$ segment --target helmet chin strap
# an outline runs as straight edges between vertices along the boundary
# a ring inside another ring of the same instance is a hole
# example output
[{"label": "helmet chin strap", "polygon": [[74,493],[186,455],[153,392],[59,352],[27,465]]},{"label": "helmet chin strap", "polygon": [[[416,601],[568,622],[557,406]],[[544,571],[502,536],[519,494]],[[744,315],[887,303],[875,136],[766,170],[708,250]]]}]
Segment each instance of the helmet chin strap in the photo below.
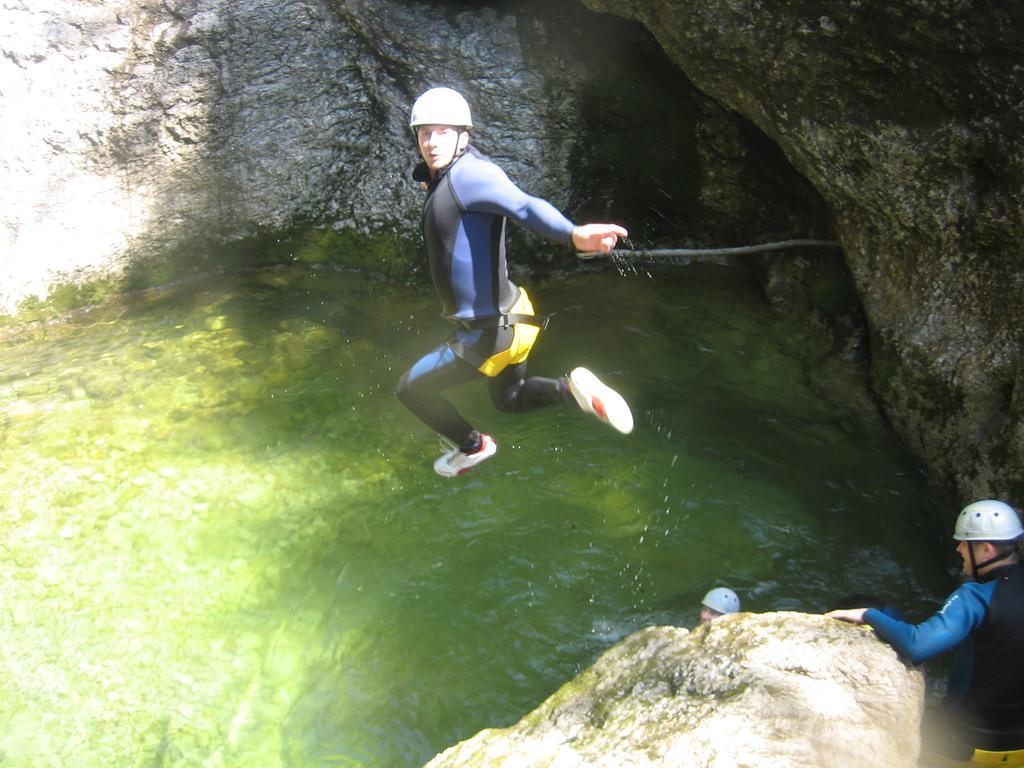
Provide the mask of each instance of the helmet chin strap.
[{"label": "helmet chin strap", "polygon": [[1015,553],[1015,549],[1009,549],[1002,553],[980,563],[976,563],[972,542],[968,542],[968,550],[971,567],[972,579],[979,579],[979,571],[989,566],[1012,557]]},{"label": "helmet chin strap", "polygon": [[974,565],[973,560],[974,560],[972,551],[972,565],[975,569],[975,573],[977,573],[977,569],[985,568],[995,563],[1008,559],[1014,555],[1014,551],[1010,549],[1002,553],[981,563]]},{"label": "helmet chin strap", "polygon": [[450,160],[441,168],[437,170],[440,171],[448,168],[460,157],[465,153],[469,143],[468,138],[465,145],[460,148],[459,145],[463,133],[469,134],[468,132],[464,127],[459,133],[459,139],[457,142],[455,150]]}]

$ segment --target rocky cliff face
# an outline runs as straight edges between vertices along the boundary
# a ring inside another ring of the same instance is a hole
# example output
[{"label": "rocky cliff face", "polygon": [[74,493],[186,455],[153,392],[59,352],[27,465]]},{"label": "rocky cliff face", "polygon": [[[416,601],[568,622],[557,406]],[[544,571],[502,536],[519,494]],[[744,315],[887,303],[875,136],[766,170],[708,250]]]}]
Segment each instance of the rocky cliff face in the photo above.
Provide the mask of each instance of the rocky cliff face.
[{"label": "rocky cliff face", "polygon": [[16,152],[3,152],[5,176],[14,182],[4,194],[3,304],[9,311],[22,298],[68,278],[79,282],[102,274],[129,275],[128,284],[152,282],[201,266],[222,244],[260,232],[280,233],[296,220],[358,222],[364,231],[395,228],[415,207],[413,189],[397,181],[409,165],[409,143],[400,126],[408,94],[402,91],[415,74],[397,43],[417,37],[410,19],[392,18],[388,4],[373,12],[356,4],[350,12],[300,0],[229,2],[206,0],[63,2],[4,3],[10,34],[3,38],[3,74],[8,124],[3,133],[17,136]]},{"label": "rocky cliff face", "polygon": [[909,669],[868,630],[821,617],[788,613],[729,616],[691,632],[673,627],[651,627],[630,636],[605,653],[591,667],[510,728],[486,730],[438,755],[427,768],[484,768],[488,766],[596,766],[646,768],[693,765],[726,768],[741,766],[792,768],[866,768],[881,765],[910,768],[917,764],[924,686],[922,672]]},{"label": "rocky cliff face", "polygon": [[[432,84],[452,84],[468,92],[476,114],[477,140],[525,188],[552,199],[575,217],[613,215],[628,222],[641,239],[669,225],[712,236],[717,226],[730,226],[732,236],[803,233],[814,220],[826,219],[824,205],[768,140],[694,90],[640,26],[569,3],[525,3],[513,8],[355,0],[192,0],[6,1],[0,49],[4,190],[0,191],[0,305],[10,313],[29,295],[46,296],[54,285],[113,279],[119,288],[158,283],[178,275],[225,265],[225,245],[263,238],[241,256],[247,258],[303,226],[359,236],[341,243],[395,242],[361,264],[399,274],[415,262],[420,193],[408,178],[417,153],[405,124],[414,96]],[[272,258],[287,258],[305,242],[272,248]],[[705,175],[704,202],[693,180]],[[751,215],[750,201],[763,201]]]},{"label": "rocky cliff face", "polygon": [[641,20],[683,71],[706,93],[749,118],[772,139],[829,203],[870,325],[873,381],[892,421],[917,452],[964,498],[1024,492],[1024,305],[1020,302],[1024,281],[1020,244],[1024,229],[1020,192],[1024,183],[1024,56],[1019,41],[1024,30],[1024,7],[1009,4],[981,12],[968,0],[831,3],[768,4],[753,0],[679,3],[669,0],[583,0],[589,7]]}]

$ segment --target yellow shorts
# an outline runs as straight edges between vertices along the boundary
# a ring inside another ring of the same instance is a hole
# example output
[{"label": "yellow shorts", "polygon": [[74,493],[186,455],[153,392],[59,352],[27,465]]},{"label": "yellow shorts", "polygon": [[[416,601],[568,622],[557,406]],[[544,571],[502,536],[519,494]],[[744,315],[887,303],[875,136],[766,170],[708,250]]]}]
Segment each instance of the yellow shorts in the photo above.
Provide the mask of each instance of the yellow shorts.
[{"label": "yellow shorts", "polygon": [[932,754],[923,755],[919,765],[937,768],[975,768],[981,766],[999,766],[1003,768],[1024,768],[1024,749],[998,752],[975,749],[969,761],[960,761]]},{"label": "yellow shorts", "polygon": [[972,757],[968,765],[973,766],[1001,766],[1005,768],[1021,768],[1024,764],[1024,749],[1002,752],[993,752],[977,749],[975,749]]},{"label": "yellow shorts", "polygon": [[[520,363],[526,360],[541,330],[538,326],[522,323],[515,323],[512,328],[513,332],[511,342],[505,350],[496,353],[485,360],[478,368],[480,372],[488,376],[492,377],[497,375],[508,366]],[[520,287],[518,299],[513,306],[509,309],[508,314],[518,314],[533,315],[534,311],[532,304],[525,289]]]}]

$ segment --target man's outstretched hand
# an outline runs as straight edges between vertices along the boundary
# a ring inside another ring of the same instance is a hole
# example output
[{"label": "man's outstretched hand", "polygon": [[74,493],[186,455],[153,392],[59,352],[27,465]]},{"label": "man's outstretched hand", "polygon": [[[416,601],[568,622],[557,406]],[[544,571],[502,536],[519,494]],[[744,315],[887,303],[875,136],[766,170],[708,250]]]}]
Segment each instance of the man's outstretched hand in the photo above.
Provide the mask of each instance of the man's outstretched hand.
[{"label": "man's outstretched hand", "polygon": [[572,234],[572,241],[575,248],[582,252],[607,252],[615,248],[619,238],[628,236],[627,230],[619,225],[593,223],[576,226]]},{"label": "man's outstretched hand", "polygon": [[855,609],[839,609],[827,612],[824,616],[856,624],[864,624],[864,614],[867,608],[857,608]]}]

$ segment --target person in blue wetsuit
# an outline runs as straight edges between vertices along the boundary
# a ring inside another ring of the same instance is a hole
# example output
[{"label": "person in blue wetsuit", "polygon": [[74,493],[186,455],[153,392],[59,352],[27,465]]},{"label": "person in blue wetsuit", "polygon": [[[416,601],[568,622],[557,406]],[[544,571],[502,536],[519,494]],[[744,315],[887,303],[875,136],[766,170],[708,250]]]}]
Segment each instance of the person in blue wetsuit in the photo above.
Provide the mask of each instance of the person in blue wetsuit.
[{"label": "person in blue wetsuit", "polygon": [[615,224],[588,224],[576,226],[550,203],[521,191],[500,168],[470,145],[471,113],[465,98],[450,88],[432,88],[419,97],[414,104],[410,120],[423,162],[418,165],[413,177],[427,189],[422,221],[429,271],[445,317],[455,326],[451,338],[421,358],[399,379],[396,394],[406,407],[453,445],[434,465],[435,472],[444,477],[459,476],[496,453],[496,441],[472,427],[442,394],[445,389],[487,376],[493,405],[505,412],[525,412],[544,406],[572,402],[624,434],[633,430],[632,414],[624,399],[585,368],[575,368],[567,378],[526,377],[526,360],[546,320],[536,315],[528,293],[508,279],[504,231],[510,219],[552,240],[585,251],[609,252],[628,231]]},{"label": "person in blue wetsuit", "polygon": [[851,622],[869,624],[881,638],[916,663],[943,652],[956,649],[946,694],[933,727],[925,729],[924,750],[933,753],[931,764],[1024,766],[1024,567],[1020,561],[1019,544],[1024,532],[1017,510],[1002,501],[986,500],[970,504],[959,513],[954,533],[964,575],[968,580],[949,596],[939,612],[921,624],[911,625],[875,608],[840,609],[825,615]]}]

